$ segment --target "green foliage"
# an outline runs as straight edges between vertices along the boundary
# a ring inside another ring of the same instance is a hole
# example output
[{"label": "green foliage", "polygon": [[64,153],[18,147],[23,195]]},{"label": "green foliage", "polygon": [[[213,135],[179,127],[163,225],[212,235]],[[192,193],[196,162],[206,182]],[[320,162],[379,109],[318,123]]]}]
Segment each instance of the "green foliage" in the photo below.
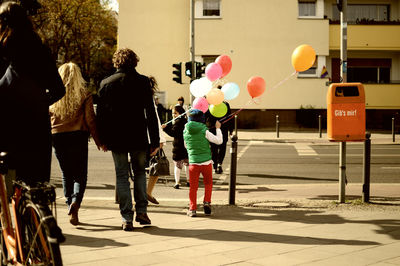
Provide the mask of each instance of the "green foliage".
[{"label": "green foliage", "polygon": [[85,78],[89,83],[89,89],[93,91],[104,77],[110,74],[113,70],[111,59],[116,48],[117,38],[117,14],[108,8],[108,1],[88,0],[40,0],[42,6],[32,20],[37,31],[43,40],[50,48],[54,57],[60,65],[66,62],[73,61],[79,65]]}]

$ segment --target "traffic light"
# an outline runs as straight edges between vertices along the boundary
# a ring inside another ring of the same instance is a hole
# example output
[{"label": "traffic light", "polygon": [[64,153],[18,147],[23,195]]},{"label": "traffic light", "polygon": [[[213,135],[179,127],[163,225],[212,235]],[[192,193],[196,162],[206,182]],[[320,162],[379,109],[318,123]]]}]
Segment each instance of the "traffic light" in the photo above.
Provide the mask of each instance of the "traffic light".
[{"label": "traffic light", "polygon": [[[195,75],[193,78],[196,79],[201,78],[203,73],[205,73],[205,63],[195,62]],[[192,78],[192,65],[192,61],[190,61],[185,63],[185,75]]]},{"label": "traffic light", "polygon": [[172,65],[174,69],[172,73],[174,74],[173,80],[178,83],[182,84],[182,72],[181,67],[182,63],[177,63]]},{"label": "traffic light", "polygon": [[205,63],[196,62],[196,79],[198,79],[202,77],[202,76],[205,72]]},{"label": "traffic light", "polygon": [[189,77],[192,77],[192,61],[188,61],[190,62],[186,62],[185,65],[185,75]]}]

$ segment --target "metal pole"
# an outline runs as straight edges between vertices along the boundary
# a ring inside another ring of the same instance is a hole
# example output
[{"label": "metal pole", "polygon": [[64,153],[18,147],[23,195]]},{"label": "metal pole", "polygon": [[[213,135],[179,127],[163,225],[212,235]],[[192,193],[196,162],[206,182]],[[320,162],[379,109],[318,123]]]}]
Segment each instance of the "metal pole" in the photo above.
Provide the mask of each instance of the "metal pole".
[{"label": "metal pole", "polygon": [[276,133],[278,139],[279,137],[279,115],[276,115]]},{"label": "metal pole", "polygon": [[395,117],[392,117],[392,139],[394,143],[395,141]]},{"label": "metal pole", "polygon": [[[342,0],[342,9],[340,17],[341,19],[341,47],[340,51],[341,61],[341,82],[347,82],[347,0]],[[339,199],[340,203],[345,203],[345,196],[346,174],[346,142],[340,142],[340,149],[339,182],[340,191],[339,192]]]},{"label": "metal pole", "polygon": [[319,138],[322,138],[322,120],[321,122],[322,118],[321,120],[321,115],[318,115],[319,127]]},{"label": "metal pole", "polygon": [[[191,0],[191,49],[190,47],[191,55],[192,68],[191,75],[191,83],[194,79],[195,81],[196,74],[195,55],[195,23],[194,19],[195,13],[195,0]],[[190,94],[190,102],[191,106],[194,100],[194,96]]]},{"label": "metal pole", "polygon": [[232,141],[231,146],[230,153],[231,151],[231,161],[230,172],[229,193],[229,204],[231,205],[235,205],[236,182],[237,161],[237,139],[238,141],[237,132],[237,115],[235,115],[235,133],[231,138]]},{"label": "metal pole", "polygon": [[339,202],[341,203],[345,203],[345,195],[346,175],[346,143],[344,142],[340,142],[340,149],[339,154],[340,152],[339,165]]},{"label": "metal pole", "polygon": [[341,60],[341,82],[347,83],[347,0],[343,0],[341,16],[340,15],[341,21],[341,36],[340,34],[341,42],[340,52]]},{"label": "metal pole", "polygon": [[369,132],[366,132],[366,138],[364,142],[363,163],[363,182],[362,201],[365,203],[369,202],[370,194],[370,171],[371,141],[370,139],[371,135]]}]

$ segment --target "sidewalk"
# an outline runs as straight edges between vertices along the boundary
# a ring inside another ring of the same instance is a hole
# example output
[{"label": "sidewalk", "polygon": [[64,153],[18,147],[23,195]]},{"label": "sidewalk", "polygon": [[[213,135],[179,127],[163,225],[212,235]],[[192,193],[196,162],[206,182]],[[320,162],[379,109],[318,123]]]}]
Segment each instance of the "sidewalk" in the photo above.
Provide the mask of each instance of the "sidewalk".
[{"label": "sidewalk", "polygon": [[[80,225],[75,227],[70,224],[66,214],[67,210],[62,198],[57,199],[58,221],[67,239],[61,246],[64,265],[230,265],[400,265],[400,182],[395,184],[371,184],[370,204],[361,203],[362,184],[347,184],[346,189],[346,203],[338,204],[339,184],[253,185],[236,186],[235,205],[228,205],[229,191],[228,185],[215,185],[213,189],[213,214],[209,217],[204,216],[200,204],[197,218],[191,218],[186,215],[188,200],[158,198],[161,205],[149,205],[148,213],[153,225],[144,227],[134,222],[134,232],[125,232],[121,230],[121,220],[117,204],[109,198],[85,198],[79,213]],[[318,133],[301,132],[297,133],[281,132],[278,140],[275,132],[238,131],[239,141],[243,140],[285,142],[285,141],[330,144],[325,135],[320,139]],[[372,143],[393,144],[391,134],[372,134]],[[202,202],[202,186],[199,190],[198,204]],[[396,144],[399,144],[400,137],[397,136]]]},{"label": "sidewalk", "polygon": [[186,217],[187,201],[160,201],[160,205],[150,205],[148,209],[149,216],[152,220],[152,225],[147,227],[134,223],[135,229],[132,233],[121,231],[121,222],[118,206],[112,200],[85,200],[79,214],[81,224],[76,227],[70,225],[66,214],[67,210],[61,199],[58,200],[58,221],[67,239],[61,246],[64,265],[225,265],[229,264],[242,265],[400,265],[400,184],[372,184],[371,189],[371,204],[361,204],[361,184],[353,184],[346,187],[347,204],[337,204],[338,185],[277,185],[237,187],[235,206],[228,205],[228,186],[219,186],[213,193],[213,214],[209,217],[204,216],[200,205],[197,218]]}]

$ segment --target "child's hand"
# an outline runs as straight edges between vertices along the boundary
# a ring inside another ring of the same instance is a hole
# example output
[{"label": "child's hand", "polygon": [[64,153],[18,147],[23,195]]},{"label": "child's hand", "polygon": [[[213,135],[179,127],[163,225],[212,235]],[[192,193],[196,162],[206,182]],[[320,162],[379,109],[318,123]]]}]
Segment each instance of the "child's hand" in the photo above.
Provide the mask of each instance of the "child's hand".
[{"label": "child's hand", "polygon": [[150,158],[151,157],[155,156],[160,148],[158,147],[156,148],[151,148],[150,154]]},{"label": "child's hand", "polygon": [[163,124],[160,126],[164,129],[167,125],[165,124]]},{"label": "child's hand", "polygon": [[217,120],[215,124],[216,129],[217,128],[221,128],[221,123]]}]

